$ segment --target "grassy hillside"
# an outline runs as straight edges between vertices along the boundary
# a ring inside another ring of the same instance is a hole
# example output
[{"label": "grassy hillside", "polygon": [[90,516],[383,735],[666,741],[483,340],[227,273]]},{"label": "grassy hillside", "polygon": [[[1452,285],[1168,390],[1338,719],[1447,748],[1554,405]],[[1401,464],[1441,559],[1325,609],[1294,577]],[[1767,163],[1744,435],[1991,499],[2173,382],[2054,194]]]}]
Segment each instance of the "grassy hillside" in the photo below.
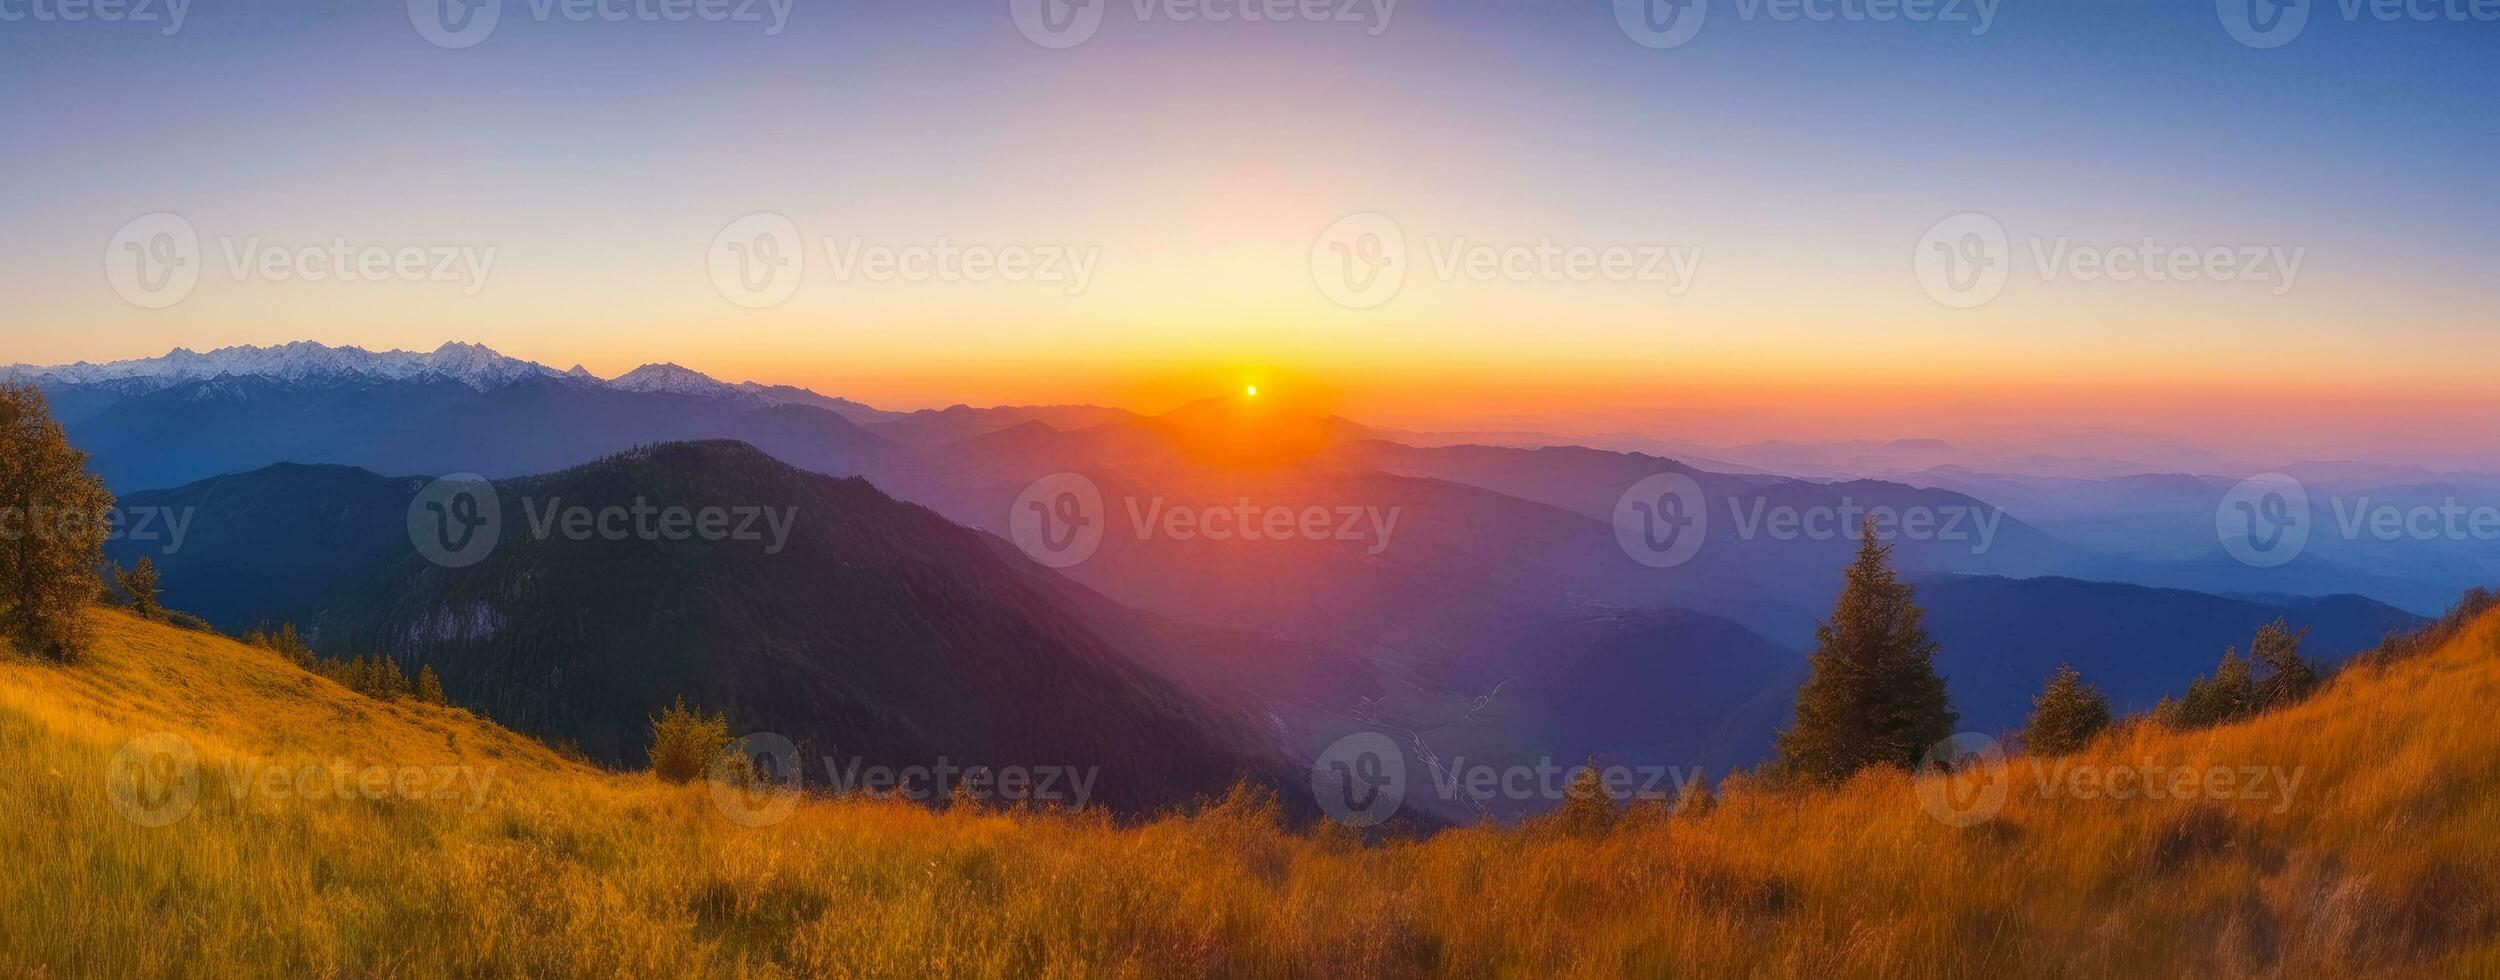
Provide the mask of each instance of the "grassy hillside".
[{"label": "grassy hillside", "polygon": [[[2002,812],[1966,828],[1936,818],[1905,776],[1869,775],[1834,793],[1800,797],[1736,788],[1704,816],[1630,818],[1606,835],[1476,828],[1367,847],[1338,834],[1294,834],[1243,801],[1125,829],[1089,817],[942,812],[866,800],[817,801],[760,830],[726,820],[706,789],[590,770],[455,710],[366,700],[260,650],[99,611],[100,647],[71,668],[0,654],[0,907],[0,976],[1143,976],[2243,977],[2500,975],[2500,724],[2500,620],[2487,619],[2427,656],[2386,668],[2357,668],[2306,704],[2244,725],[2187,735],[2133,728],[2068,762],[2093,767],[2282,767],[2299,775],[2289,800],[2045,800],[2026,760],[2013,760]],[[196,807],[162,828],[133,822],[106,789],[116,752],[134,737],[177,734],[199,758]],[[432,800],[433,785],[318,801],[229,785],[261,763],[326,768],[457,766],[486,779],[484,792]]]}]

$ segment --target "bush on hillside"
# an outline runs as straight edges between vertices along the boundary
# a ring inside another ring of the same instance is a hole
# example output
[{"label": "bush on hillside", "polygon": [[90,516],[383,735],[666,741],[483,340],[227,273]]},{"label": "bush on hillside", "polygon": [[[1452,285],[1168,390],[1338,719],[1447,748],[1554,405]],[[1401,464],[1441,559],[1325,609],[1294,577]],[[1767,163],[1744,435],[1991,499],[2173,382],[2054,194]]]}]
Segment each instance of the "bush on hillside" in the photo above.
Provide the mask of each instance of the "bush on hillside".
[{"label": "bush on hillside", "polygon": [[665,781],[682,784],[705,777],[721,759],[734,741],[724,715],[711,715],[689,708],[682,697],[651,721],[651,763],[653,772]]}]

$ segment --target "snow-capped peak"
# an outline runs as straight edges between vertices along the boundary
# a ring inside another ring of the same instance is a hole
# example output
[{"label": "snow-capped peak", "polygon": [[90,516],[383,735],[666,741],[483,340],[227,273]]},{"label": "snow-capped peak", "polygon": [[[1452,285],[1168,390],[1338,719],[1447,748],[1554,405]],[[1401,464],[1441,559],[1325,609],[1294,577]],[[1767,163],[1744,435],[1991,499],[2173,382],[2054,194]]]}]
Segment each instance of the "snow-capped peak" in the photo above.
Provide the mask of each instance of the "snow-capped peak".
[{"label": "snow-capped peak", "polygon": [[482,345],[447,343],[431,353],[400,351],[371,352],[357,347],[332,347],[308,341],[269,347],[241,346],[218,349],[204,354],[178,348],[161,357],[93,364],[85,362],[59,367],[16,366],[0,369],[0,377],[71,384],[123,383],[152,391],[190,382],[232,377],[299,383],[361,379],[402,381],[423,380],[453,381],[483,392],[527,378],[560,376],[559,372],[535,363],[507,357]]},{"label": "snow-capped peak", "polygon": [[356,347],[332,347],[312,342],[297,342],[271,347],[240,346],[199,353],[179,347],[160,357],[93,364],[0,367],[0,380],[60,384],[111,385],[127,393],[157,392],[183,384],[227,378],[249,378],[298,385],[385,381],[452,381],[483,393],[525,380],[543,378],[626,391],[741,400],[764,406],[801,405],[833,411],[859,423],[878,421],[891,415],[854,402],[795,387],[762,385],[751,381],[732,385],[674,363],[649,364],[612,380],[601,380],[579,364],[566,371],[506,356],[479,344],[447,343],[427,354],[396,350],[375,353]]},{"label": "snow-capped peak", "polygon": [[737,389],[709,376],[673,363],[647,364],[608,382],[610,387],[633,392],[682,394],[718,397],[733,394]]}]

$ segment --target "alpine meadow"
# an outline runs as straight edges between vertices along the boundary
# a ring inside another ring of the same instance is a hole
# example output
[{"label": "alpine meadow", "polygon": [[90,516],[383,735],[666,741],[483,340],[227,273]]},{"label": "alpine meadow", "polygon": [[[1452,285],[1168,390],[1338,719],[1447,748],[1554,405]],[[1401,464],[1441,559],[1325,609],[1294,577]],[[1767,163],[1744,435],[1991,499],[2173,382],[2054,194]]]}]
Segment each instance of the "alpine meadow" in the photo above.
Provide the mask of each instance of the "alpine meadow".
[{"label": "alpine meadow", "polygon": [[0,255],[0,978],[1243,980],[2313,980],[2500,977],[2500,335],[2492,318],[2500,21],[2484,3],[1581,2],[421,0],[350,5],[1,1]]}]

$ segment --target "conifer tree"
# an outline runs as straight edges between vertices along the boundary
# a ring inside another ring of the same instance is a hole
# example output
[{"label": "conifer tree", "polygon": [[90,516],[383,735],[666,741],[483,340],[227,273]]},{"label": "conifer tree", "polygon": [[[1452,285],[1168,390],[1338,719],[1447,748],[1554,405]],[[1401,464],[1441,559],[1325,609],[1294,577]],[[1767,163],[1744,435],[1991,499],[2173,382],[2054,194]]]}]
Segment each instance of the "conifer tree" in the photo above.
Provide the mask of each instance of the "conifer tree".
[{"label": "conifer tree", "polygon": [[1871,765],[1914,769],[1931,746],[1951,736],[1958,715],[1952,710],[1945,682],[1933,669],[1937,647],[1923,628],[1923,611],[1915,604],[1913,587],[1901,581],[1889,562],[1890,548],[1878,542],[1871,516],[1860,531],[1860,546],[1830,620],[1817,625],[1817,648],[1809,658],[1810,676],[1798,694],[1794,724],[1778,736],[1778,772],[1811,784],[1833,784]]},{"label": "conifer tree", "polygon": [[2110,724],[2112,713],[2108,699],[2096,688],[2083,682],[2080,673],[2070,665],[2062,665],[2036,700],[2034,711],[2022,736],[2025,747],[2034,754],[2053,757],[2070,754],[2081,749]]},{"label": "conifer tree", "polygon": [[2186,693],[2161,719],[2172,727],[2188,731],[2231,722],[2252,714],[2256,709],[2256,691],[2250,662],[2239,657],[2235,648],[2230,648],[2212,678],[2201,678],[2191,683]]},{"label": "conifer tree", "polygon": [[2294,634],[2284,620],[2280,618],[2260,629],[2252,644],[2251,660],[2267,672],[2254,694],[2257,710],[2268,710],[2289,705],[2305,699],[2316,687],[2320,679],[2316,668],[2301,656],[2301,647],[2310,630],[2306,627]]},{"label": "conifer tree", "polygon": [[416,687],[416,698],[422,702],[429,704],[449,706],[449,702],[441,684],[439,676],[432,666],[428,664],[421,667]]}]

